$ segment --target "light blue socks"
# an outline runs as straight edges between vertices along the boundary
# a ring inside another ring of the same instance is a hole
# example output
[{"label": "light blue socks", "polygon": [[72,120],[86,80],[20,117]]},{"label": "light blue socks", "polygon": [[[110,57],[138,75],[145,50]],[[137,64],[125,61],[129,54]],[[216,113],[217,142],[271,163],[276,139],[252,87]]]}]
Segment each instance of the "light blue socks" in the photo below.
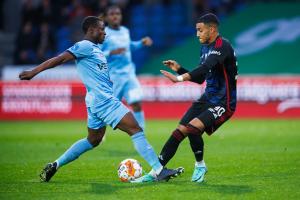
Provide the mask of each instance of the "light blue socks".
[{"label": "light blue socks", "polygon": [[65,153],[58,158],[55,162],[57,162],[57,168],[62,166],[70,162],[71,162],[76,159],[82,154],[87,151],[93,148],[93,147],[85,137],[84,139],[82,139],[73,144]]},{"label": "light blue socks", "polygon": [[142,111],[138,111],[140,112],[133,112],[133,114],[139,125],[144,131],[145,128],[145,123],[144,112]]},{"label": "light blue socks", "polygon": [[[135,148],[140,155],[144,158],[157,174],[159,174],[163,167],[160,163],[157,156],[152,147],[148,142],[143,132],[139,132],[130,137],[132,140]],[[57,168],[67,164],[67,163],[71,162],[76,159],[82,154],[87,151],[92,149],[93,147],[86,138],[80,140],[75,143],[62,155],[54,162],[57,162]]]},{"label": "light blue socks", "polygon": [[134,146],[138,153],[144,158],[158,175],[163,168],[163,167],[159,161],[157,156],[152,147],[148,142],[143,132],[139,132],[131,136]]}]

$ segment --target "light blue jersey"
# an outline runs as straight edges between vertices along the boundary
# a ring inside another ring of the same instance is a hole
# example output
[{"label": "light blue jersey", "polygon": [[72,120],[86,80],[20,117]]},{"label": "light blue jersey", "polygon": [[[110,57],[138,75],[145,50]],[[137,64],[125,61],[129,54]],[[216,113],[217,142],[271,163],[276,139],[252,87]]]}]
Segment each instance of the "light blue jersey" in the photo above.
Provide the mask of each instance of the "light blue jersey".
[{"label": "light blue jersey", "polygon": [[[131,41],[130,36],[129,30],[125,27],[124,26],[120,26],[119,30],[112,29],[108,27],[105,28],[106,35],[107,35],[103,44],[101,48],[105,55],[107,59],[110,69],[110,74],[113,75],[115,74],[124,75],[120,78],[126,78],[127,75],[131,73],[131,74],[135,74],[135,66],[133,62],[132,63],[131,51],[142,47],[142,41]],[[115,55],[109,55],[112,50],[118,49],[119,48],[125,48],[125,52],[121,54]]]},{"label": "light blue jersey", "polygon": [[98,45],[91,42],[87,40],[83,40],[77,43],[67,50],[72,53],[76,58],[76,64],[78,73],[86,88],[87,89],[86,98],[85,97],[87,107],[95,106],[99,104],[103,104],[106,101],[113,97],[113,93],[112,82],[110,81],[109,72],[106,59]]},{"label": "light blue jersey", "polygon": [[83,40],[78,42],[73,46],[68,49],[67,51],[74,55],[76,59],[76,64],[78,73],[87,90],[86,97],[85,99],[88,113],[88,127],[93,129],[97,129],[102,127],[109,123],[114,129],[120,121],[129,110],[113,95],[113,85],[110,79],[109,70],[106,59],[98,44],[95,44],[87,40]]}]

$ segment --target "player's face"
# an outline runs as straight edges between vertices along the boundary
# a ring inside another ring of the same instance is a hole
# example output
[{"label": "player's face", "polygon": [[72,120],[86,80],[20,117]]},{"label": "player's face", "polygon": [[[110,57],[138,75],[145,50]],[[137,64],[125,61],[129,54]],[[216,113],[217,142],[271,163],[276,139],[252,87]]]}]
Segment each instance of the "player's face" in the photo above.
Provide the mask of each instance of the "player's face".
[{"label": "player's face", "polygon": [[121,10],[118,8],[112,8],[107,11],[107,15],[106,17],[107,23],[111,26],[119,26],[121,23],[122,17]]},{"label": "player's face", "polygon": [[197,23],[196,26],[197,34],[198,40],[199,38],[200,43],[204,44],[208,44],[210,40],[210,33],[211,31],[209,26],[204,24],[205,23]]},{"label": "player's face", "polygon": [[97,26],[94,28],[93,35],[94,39],[95,37],[95,42],[98,43],[103,43],[103,42],[105,38],[106,33],[105,32],[105,26],[103,21],[98,21],[98,22]]}]

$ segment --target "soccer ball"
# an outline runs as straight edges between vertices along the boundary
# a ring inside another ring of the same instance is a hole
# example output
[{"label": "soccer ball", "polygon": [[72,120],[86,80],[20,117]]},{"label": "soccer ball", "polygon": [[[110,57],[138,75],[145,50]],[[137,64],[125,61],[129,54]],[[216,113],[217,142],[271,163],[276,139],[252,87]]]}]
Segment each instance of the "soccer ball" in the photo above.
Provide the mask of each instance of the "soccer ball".
[{"label": "soccer ball", "polygon": [[133,180],[141,176],[142,174],[142,167],[138,161],[134,159],[129,158],[124,160],[119,164],[118,171],[118,176],[122,182],[128,182]]}]

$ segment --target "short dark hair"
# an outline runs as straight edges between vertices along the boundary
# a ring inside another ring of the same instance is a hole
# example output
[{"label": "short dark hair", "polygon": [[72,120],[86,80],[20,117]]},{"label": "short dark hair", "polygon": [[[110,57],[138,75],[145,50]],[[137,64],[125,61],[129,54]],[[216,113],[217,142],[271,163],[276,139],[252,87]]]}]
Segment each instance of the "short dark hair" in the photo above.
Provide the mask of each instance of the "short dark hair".
[{"label": "short dark hair", "polygon": [[88,28],[92,26],[96,26],[98,22],[98,21],[102,21],[99,17],[93,16],[89,16],[85,17],[82,23],[82,29],[84,33],[87,33]]},{"label": "short dark hair", "polygon": [[105,9],[105,11],[104,15],[106,16],[108,12],[109,11],[115,9],[120,9],[118,10],[122,11],[121,7],[117,5],[113,4],[114,5],[111,5]]},{"label": "short dark hair", "polygon": [[214,14],[212,13],[208,13],[200,17],[197,21],[197,23],[212,24],[214,24],[218,26],[220,22],[219,21],[218,17]]}]

